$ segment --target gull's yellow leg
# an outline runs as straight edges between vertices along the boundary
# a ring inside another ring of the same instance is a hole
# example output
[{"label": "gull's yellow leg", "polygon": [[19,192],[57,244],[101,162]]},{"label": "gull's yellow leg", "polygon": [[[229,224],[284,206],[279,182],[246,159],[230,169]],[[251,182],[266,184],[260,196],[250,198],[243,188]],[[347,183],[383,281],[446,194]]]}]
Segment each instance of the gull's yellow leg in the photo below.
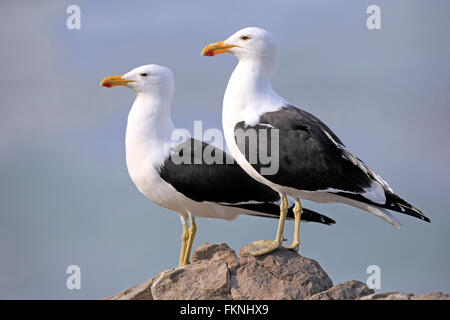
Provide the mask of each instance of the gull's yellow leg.
[{"label": "gull's yellow leg", "polygon": [[186,248],[184,259],[184,265],[186,265],[190,264],[190,255],[194,240],[196,232],[197,232],[197,227],[195,222],[195,218],[191,216],[190,219],[190,226],[188,230],[188,239],[187,243]]},{"label": "gull's yellow leg", "polygon": [[285,222],[286,217],[289,205],[286,195],[281,195],[280,211],[280,215],[276,237],[274,241],[266,240],[260,240],[252,243],[249,252],[251,255],[256,256],[264,254],[275,250],[282,247],[282,242],[284,239],[283,234]]},{"label": "gull's yellow leg", "polygon": [[299,233],[301,218],[302,207],[299,199],[295,197],[295,204],[293,209],[295,220],[294,238],[292,244],[288,246],[283,246],[286,248],[298,252],[300,243],[299,234]]},{"label": "gull's yellow leg", "polygon": [[275,240],[280,247],[282,245],[281,244],[284,239],[283,235],[285,222],[286,217],[289,206],[287,198],[284,194],[281,198],[280,211],[280,215],[277,233]]},{"label": "gull's yellow leg", "polygon": [[179,262],[179,267],[184,266],[186,251],[189,236],[188,232],[188,228],[186,220],[183,216],[182,218],[183,232],[182,231],[181,240],[181,246]]}]

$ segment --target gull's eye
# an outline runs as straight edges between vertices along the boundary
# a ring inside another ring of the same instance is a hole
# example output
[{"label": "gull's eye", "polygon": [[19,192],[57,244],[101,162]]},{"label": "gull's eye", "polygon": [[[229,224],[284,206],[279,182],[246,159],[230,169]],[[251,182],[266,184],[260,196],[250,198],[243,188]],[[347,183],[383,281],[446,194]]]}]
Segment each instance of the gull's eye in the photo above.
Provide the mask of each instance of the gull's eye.
[{"label": "gull's eye", "polygon": [[251,39],[250,38],[249,36],[241,36],[241,39],[246,41],[247,40]]},{"label": "gull's eye", "polygon": [[149,75],[146,73],[140,73],[141,76],[146,77]]}]

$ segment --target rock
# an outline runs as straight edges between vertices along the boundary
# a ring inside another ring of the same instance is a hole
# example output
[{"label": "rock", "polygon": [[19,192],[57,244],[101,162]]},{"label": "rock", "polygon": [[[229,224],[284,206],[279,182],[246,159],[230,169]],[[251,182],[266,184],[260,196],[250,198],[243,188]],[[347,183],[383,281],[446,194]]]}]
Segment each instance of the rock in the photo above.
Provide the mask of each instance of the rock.
[{"label": "rock", "polygon": [[309,296],[327,289],[334,285],[326,273],[316,261],[302,256],[292,251],[285,249],[280,249],[271,253],[256,257],[247,255],[247,245],[240,249],[241,258],[237,259],[230,264],[232,289],[231,290],[232,298],[237,300],[240,299],[303,299]]},{"label": "rock", "polygon": [[192,257],[192,263],[195,264],[205,262],[209,262],[220,260],[229,261],[237,258],[236,253],[228,245],[224,243],[216,244],[210,245],[212,244],[205,243],[200,246],[194,250]]},{"label": "rock", "polygon": [[180,268],[167,270],[161,273],[159,277],[155,277],[151,288],[153,299],[158,300],[196,300],[215,299],[219,300],[226,299],[231,299],[230,292],[230,273],[226,262],[218,261],[209,263],[195,264]]},{"label": "rock", "polygon": [[409,300],[410,298],[413,294],[411,293],[390,292],[385,293],[373,294],[371,294],[360,299],[361,300]]},{"label": "rock", "polygon": [[450,300],[450,296],[448,294],[440,292],[429,292],[431,293],[427,293],[420,295],[411,297],[411,300]]},{"label": "rock", "polygon": [[440,292],[432,292],[416,296],[412,293],[390,292],[387,293],[373,294],[361,298],[361,300],[450,300],[450,295]]},{"label": "rock", "polygon": [[142,284],[132,287],[121,292],[113,296],[104,299],[107,300],[153,300],[153,298],[151,290],[151,286],[153,282],[153,279],[150,279]]},{"label": "rock", "polygon": [[162,299],[199,300],[203,299],[232,300],[300,299],[317,300],[390,300],[449,299],[448,294],[434,292],[416,296],[412,294],[393,292],[381,294],[376,294],[363,283],[355,280],[345,282],[334,286],[327,274],[315,260],[304,257],[295,252],[285,249],[280,249],[261,256],[255,257],[248,254],[248,246],[241,247],[240,258],[226,243],[216,244],[210,244],[206,243],[195,249],[192,258],[192,264],[184,267],[165,270],[152,279],[142,284],[132,287],[106,299],[111,300],[158,300]]},{"label": "rock", "polygon": [[246,299],[301,299],[327,289],[332,286],[331,280],[316,261],[303,257],[291,251],[284,249],[259,257],[245,256],[238,258],[235,252],[225,244],[204,244],[195,250],[192,258],[193,264],[185,267],[165,271],[153,281],[151,290],[154,299],[231,299],[235,300]]},{"label": "rock", "polygon": [[325,291],[316,294],[309,298],[311,300],[355,300],[375,293],[373,289],[369,289],[365,283],[355,280],[351,280],[337,285]]}]

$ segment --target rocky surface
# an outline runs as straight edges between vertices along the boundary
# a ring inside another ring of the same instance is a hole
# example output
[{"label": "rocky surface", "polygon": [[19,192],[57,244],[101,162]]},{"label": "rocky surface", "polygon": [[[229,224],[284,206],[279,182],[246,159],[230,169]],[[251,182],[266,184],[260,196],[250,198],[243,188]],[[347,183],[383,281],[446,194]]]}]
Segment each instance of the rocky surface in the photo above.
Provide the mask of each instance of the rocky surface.
[{"label": "rocky surface", "polygon": [[231,300],[261,300],[274,299],[297,300],[301,299],[315,300],[421,300],[450,299],[447,294],[436,292],[415,296],[410,293],[402,293],[396,292],[377,294],[364,283],[354,280],[345,282],[334,286],[327,274],[316,261],[302,256],[285,248],[262,256],[254,257],[247,254],[247,246],[242,247],[239,256],[225,244],[204,244],[193,251],[192,264],[185,267],[166,270],[142,284],[132,287],[106,299],[111,300],[148,300],[171,299],[194,300],[210,299]]},{"label": "rocky surface", "polygon": [[440,292],[432,292],[420,295],[415,295],[411,293],[391,292],[387,292],[389,293],[372,294],[361,298],[361,300],[450,300],[450,295]]},{"label": "rocky surface", "polygon": [[374,294],[374,289],[369,289],[365,283],[355,280],[350,280],[332,287],[325,291],[316,294],[308,298],[310,300],[354,300],[359,299],[368,295]]}]

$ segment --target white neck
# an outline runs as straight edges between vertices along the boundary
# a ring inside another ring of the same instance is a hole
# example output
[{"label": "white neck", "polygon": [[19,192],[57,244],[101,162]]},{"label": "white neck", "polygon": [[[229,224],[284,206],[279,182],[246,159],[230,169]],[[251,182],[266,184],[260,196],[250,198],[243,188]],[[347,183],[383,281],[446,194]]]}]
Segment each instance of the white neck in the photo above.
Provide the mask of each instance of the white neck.
[{"label": "white neck", "polygon": [[259,116],[263,113],[277,110],[288,102],[279,96],[273,89],[271,85],[271,77],[275,62],[266,60],[268,59],[241,59],[233,72],[228,83],[224,98],[222,119],[224,127],[229,126],[234,126],[236,122],[244,120],[249,125],[256,124],[259,120]]},{"label": "white neck", "polygon": [[126,134],[126,149],[127,165],[130,172],[134,169],[144,166],[151,166],[156,169],[162,164],[170,152],[172,132],[175,128],[171,120],[171,103],[172,97],[163,97],[160,95],[148,93],[138,93],[128,116],[128,120]]},{"label": "white neck", "polygon": [[273,64],[268,64],[260,62],[256,63],[250,60],[240,60],[234,71],[230,79],[225,93],[222,114],[222,122],[224,134],[228,149],[234,158],[241,167],[254,178],[261,182],[265,183],[269,181],[262,181],[258,180],[259,174],[248,163],[244,156],[239,149],[235,141],[234,132],[235,125],[239,122],[244,121],[246,125],[254,125],[259,122],[261,114],[278,110],[288,103],[273,90],[270,82],[270,78],[273,68]]}]

